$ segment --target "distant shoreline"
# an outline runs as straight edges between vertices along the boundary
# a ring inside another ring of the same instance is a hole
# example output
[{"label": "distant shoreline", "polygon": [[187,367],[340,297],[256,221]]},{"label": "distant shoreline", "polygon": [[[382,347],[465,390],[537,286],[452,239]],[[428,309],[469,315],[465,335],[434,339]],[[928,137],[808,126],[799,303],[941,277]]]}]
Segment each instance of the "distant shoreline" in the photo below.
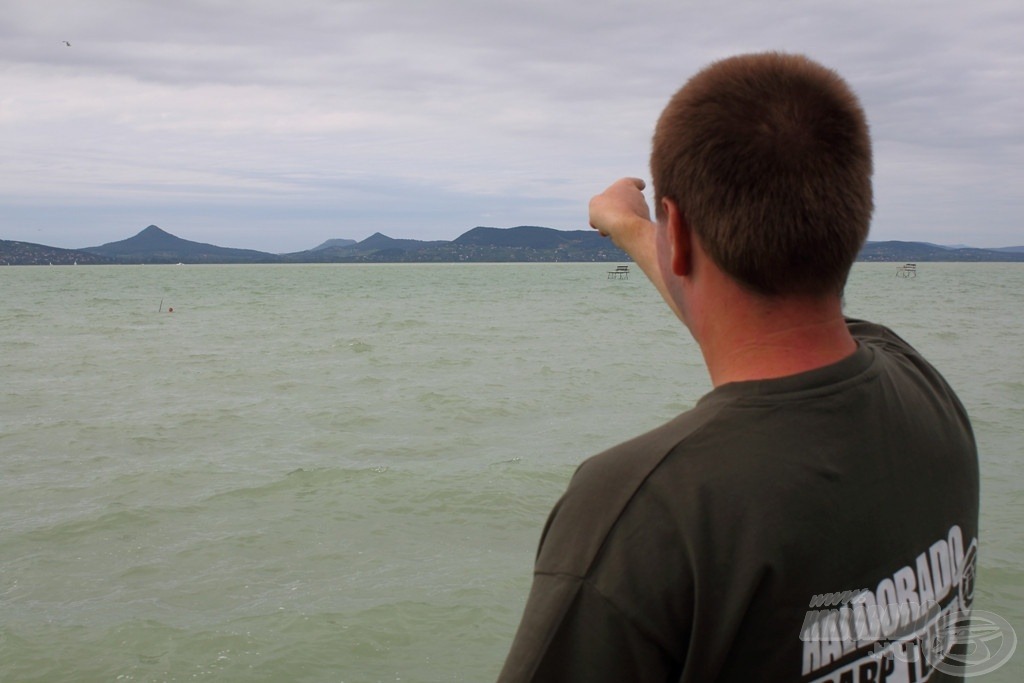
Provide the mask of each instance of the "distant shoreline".
[{"label": "distant shoreline", "polygon": [[[105,265],[329,263],[515,263],[538,262],[629,262],[629,256],[593,230],[562,231],[536,226],[504,228],[476,227],[452,241],[427,241],[392,238],[378,233],[362,241],[334,239],[306,251],[282,254],[231,248],[185,240],[150,225],[132,238],[99,246],[80,249],[66,249],[25,242],[0,240],[0,265]],[[862,262],[920,263],[933,262],[1024,262],[1024,246],[989,249],[965,247],[947,247],[921,242],[884,241],[867,243],[857,258]]]}]

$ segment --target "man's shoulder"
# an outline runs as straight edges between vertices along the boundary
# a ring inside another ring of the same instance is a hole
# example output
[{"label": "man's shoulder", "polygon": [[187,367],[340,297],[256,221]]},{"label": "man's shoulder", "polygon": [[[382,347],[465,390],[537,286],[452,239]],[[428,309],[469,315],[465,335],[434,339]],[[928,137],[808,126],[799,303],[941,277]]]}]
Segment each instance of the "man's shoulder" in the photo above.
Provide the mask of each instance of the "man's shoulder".
[{"label": "man's shoulder", "polygon": [[915,381],[922,380],[929,389],[931,397],[941,397],[948,405],[952,405],[966,422],[966,413],[956,394],[940,371],[935,367],[909,343],[887,327],[861,320],[847,319],[847,324],[851,333],[860,344],[870,347],[876,355],[886,359],[889,368],[901,368],[893,376],[900,375],[905,379],[910,377]]},{"label": "man's shoulder", "polygon": [[574,475],[566,491],[553,510],[544,531],[537,566],[539,571],[583,576],[608,534],[646,481],[669,453],[712,418],[714,409],[697,406],[656,428],[591,457],[582,463]]},{"label": "man's shoulder", "polygon": [[918,352],[909,343],[888,327],[883,325],[864,320],[852,318],[846,318],[847,327],[853,337],[862,344],[905,355],[919,356]]},{"label": "man's shoulder", "polygon": [[677,444],[705,424],[709,416],[707,411],[698,406],[690,409],[665,423],[647,432],[634,437],[587,459],[581,464],[573,478],[573,485],[586,486],[600,485],[608,482],[620,488],[624,480],[644,479]]}]

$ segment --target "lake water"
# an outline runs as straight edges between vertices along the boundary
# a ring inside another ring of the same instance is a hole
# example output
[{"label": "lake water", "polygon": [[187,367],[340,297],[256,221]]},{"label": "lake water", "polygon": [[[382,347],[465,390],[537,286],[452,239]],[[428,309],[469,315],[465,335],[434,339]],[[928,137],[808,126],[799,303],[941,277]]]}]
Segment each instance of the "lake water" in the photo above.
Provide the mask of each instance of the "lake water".
[{"label": "lake water", "polygon": [[[697,347],[638,271],[628,280],[607,280],[608,264],[0,267],[0,681],[310,681],[488,681],[499,671],[525,602],[534,552],[544,520],[581,459],[683,412],[710,388]],[[981,556],[975,607],[1004,617],[1024,637],[1024,476],[1019,465],[1024,441],[1023,264],[921,264],[916,279],[895,278],[896,264],[856,264],[847,292],[847,313],[891,325],[942,370],[972,414],[982,458]],[[1021,653],[982,681],[1024,681]]]}]

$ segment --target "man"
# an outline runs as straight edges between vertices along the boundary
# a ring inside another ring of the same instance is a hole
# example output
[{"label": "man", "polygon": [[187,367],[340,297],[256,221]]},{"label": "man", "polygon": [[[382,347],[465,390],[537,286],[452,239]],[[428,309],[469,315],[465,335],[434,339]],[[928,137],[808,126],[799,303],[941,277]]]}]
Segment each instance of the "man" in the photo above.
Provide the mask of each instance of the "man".
[{"label": "man", "polygon": [[844,318],[840,300],[847,275],[867,235],[872,208],[871,153],[867,124],[858,100],[838,75],[804,57],[773,53],[741,56],[717,62],[696,75],[671,99],[657,124],[650,158],[657,220],[651,222],[640,179],[621,179],[590,201],[590,224],[630,254],[699,344],[714,387],[692,410],[650,432],[593,457],[580,467],[544,529],[525,614],[501,675],[501,681],[936,681],[958,676],[949,654],[972,599],[978,512],[977,452],[966,412],[939,374],[911,347],[885,327]]}]

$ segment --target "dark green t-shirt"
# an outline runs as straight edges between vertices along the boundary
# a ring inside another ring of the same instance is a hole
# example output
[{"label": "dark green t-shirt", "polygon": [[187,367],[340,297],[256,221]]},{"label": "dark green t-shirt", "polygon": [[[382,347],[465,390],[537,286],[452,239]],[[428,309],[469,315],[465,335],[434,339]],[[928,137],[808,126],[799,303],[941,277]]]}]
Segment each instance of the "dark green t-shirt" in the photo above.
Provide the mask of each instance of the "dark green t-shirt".
[{"label": "dark green t-shirt", "polygon": [[726,384],[710,392],[691,410],[660,427],[585,461],[551,514],[543,534],[527,606],[500,681],[791,681],[940,680],[947,674],[940,655],[954,645],[947,625],[968,610],[972,596],[979,498],[976,447],[965,410],[939,374],[893,332],[868,322],[848,321],[859,349],[837,364],[785,378]]}]

